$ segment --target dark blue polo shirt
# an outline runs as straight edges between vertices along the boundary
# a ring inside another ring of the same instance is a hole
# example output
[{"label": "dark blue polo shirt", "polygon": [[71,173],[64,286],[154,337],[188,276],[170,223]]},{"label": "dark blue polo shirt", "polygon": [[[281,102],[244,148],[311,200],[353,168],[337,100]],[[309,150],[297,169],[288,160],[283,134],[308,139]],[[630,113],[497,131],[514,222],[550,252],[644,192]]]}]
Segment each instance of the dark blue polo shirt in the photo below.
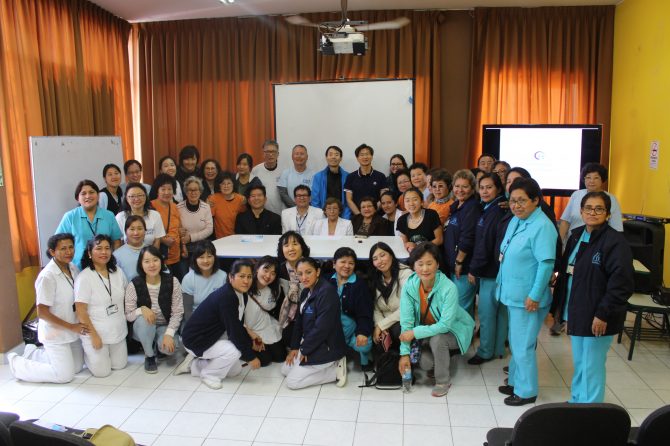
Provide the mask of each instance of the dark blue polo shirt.
[{"label": "dark blue polo shirt", "polygon": [[343,190],[352,192],[353,200],[357,207],[360,205],[360,200],[366,196],[370,196],[377,201],[380,199],[380,191],[387,188],[386,176],[380,172],[373,169],[369,175],[362,175],[359,168],[358,170],[349,174],[346,179]]}]

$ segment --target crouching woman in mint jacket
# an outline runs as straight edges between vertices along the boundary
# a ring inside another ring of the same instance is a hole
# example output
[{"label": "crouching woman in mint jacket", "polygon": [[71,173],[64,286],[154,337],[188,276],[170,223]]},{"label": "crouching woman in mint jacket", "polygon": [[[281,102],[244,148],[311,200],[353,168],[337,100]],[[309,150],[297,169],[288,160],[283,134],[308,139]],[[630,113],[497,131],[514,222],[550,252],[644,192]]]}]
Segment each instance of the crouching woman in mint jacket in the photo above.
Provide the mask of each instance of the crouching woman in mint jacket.
[{"label": "crouching woman in mint jacket", "polygon": [[459,305],[458,292],[455,284],[439,271],[440,259],[439,248],[431,243],[422,243],[412,250],[410,262],[414,272],[407,280],[403,288],[400,303],[400,314],[401,336],[399,369],[401,376],[410,365],[410,342],[416,338],[421,346],[421,358],[419,366],[427,371],[434,367],[435,385],[432,391],[432,396],[441,397],[447,394],[450,386],[450,350],[459,349],[462,355],[467,351],[470,345],[475,325],[474,319]]}]

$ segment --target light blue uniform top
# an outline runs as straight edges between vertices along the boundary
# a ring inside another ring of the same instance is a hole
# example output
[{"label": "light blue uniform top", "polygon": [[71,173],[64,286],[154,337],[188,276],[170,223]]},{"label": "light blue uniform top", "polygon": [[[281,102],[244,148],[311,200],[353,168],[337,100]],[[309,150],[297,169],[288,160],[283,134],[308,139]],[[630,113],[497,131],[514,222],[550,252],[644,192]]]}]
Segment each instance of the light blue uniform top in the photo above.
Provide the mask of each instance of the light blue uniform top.
[{"label": "light blue uniform top", "polygon": [[207,278],[195,273],[194,269],[189,269],[189,271],[184,277],[181,284],[183,293],[192,295],[194,298],[193,310],[195,310],[199,304],[205,300],[211,293],[225,285],[227,277],[227,274],[223,271],[219,269],[214,274]]},{"label": "light blue uniform top", "polygon": [[57,228],[55,233],[69,233],[73,235],[75,239],[75,253],[73,261],[81,270],[81,260],[86,248],[86,242],[99,234],[107,235],[114,241],[121,239],[123,235],[116,221],[113,213],[98,206],[92,223],[88,218],[84,209],[80,206],[65,213],[62,218]]},{"label": "light blue uniform top", "polygon": [[539,308],[549,306],[551,299],[551,294],[549,288],[549,282],[553,269],[556,253],[557,231],[555,226],[538,207],[527,219],[523,220],[515,216],[511,219],[500,247],[502,259],[496,280],[497,294],[505,305],[515,307],[525,307],[525,298],[529,297],[534,301],[539,302]]},{"label": "light blue uniform top", "polygon": [[137,269],[137,264],[141,248],[134,248],[127,244],[125,244],[113,252],[118,267],[120,267],[129,282],[133,279],[138,276]]}]

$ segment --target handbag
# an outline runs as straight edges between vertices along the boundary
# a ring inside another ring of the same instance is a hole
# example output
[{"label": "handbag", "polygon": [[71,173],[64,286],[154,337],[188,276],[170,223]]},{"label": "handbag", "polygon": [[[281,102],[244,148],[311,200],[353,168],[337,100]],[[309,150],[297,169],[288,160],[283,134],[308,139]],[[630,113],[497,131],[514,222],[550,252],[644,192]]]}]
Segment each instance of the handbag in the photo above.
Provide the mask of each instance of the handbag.
[{"label": "handbag", "polygon": [[133,438],[129,434],[110,425],[104,425],[98,429],[88,429],[83,432],[82,437],[97,446],[135,446],[136,444]]},{"label": "handbag", "polygon": [[[410,364],[416,365],[420,362],[421,354],[421,344],[418,339],[414,338],[410,344]],[[420,325],[423,325],[425,319],[430,308],[434,295],[433,293],[428,300],[425,312],[420,318]]]},{"label": "handbag", "polygon": [[38,335],[38,318],[30,319],[36,309],[36,305],[33,305],[31,309],[22,322],[22,336],[25,344],[34,344],[38,347],[42,346],[42,343],[39,342]]}]

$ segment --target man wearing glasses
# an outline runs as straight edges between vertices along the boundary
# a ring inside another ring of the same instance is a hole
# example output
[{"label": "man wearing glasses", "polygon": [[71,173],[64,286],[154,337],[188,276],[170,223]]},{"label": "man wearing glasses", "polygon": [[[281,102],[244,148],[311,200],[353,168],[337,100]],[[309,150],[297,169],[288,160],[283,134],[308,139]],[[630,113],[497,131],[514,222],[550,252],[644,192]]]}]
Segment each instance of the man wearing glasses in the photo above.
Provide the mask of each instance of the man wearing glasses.
[{"label": "man wearing glasses", "polygon": [[312,227],[315,221],[323,218],[324,212],[319,208],[310,206],[311,194],[310,188],[305,185],[299,185],[294,188],[293,193],[295,200],[296,206],[283,210],[281,215],[282,233],[289,231],[295,231],[299,233],[303,236],[308,235],[312,235]]},{"label": "man wearing glasses", "polygon": [[279,147],[277,142],[273,140],[266,140],[263,145],[263,163],[256,165],[252,170],[252,175],[258,177],[266,191],[267,202],[265,206],[267,209],[279,215],[285,207],[281,199],[278,188],[279,179],[282,172],[278,168]]}]

